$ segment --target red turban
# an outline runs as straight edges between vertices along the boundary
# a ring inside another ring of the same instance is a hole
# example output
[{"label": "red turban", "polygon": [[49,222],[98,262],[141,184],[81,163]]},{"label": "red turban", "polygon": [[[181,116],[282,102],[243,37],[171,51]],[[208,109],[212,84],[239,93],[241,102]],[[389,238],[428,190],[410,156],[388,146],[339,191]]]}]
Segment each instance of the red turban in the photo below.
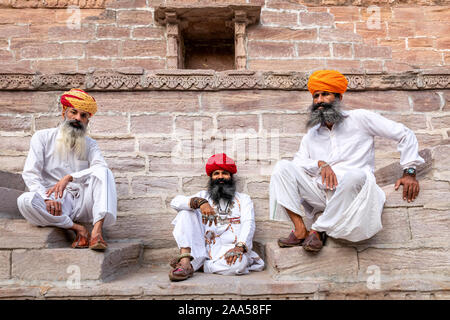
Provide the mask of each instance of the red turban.
[{"label": "red turban", "polygon": [[338,93],[342,94],[346,92],[347,88],[348,82],[345,76],[339,72],[334,70],[319,70],[312,73],[307,83],[308,89],[313,96],[316,91],[325,91],[333,93]]},{"label": "red turban", "polygon": [[224,153],[221,153],[214,155],[209,158],[206,165],[206,172],[209,177],[212,173],[217,170],[224,170],[229,172],[234,175],[237,171],[237,169],[234,161],[225,154]]}]

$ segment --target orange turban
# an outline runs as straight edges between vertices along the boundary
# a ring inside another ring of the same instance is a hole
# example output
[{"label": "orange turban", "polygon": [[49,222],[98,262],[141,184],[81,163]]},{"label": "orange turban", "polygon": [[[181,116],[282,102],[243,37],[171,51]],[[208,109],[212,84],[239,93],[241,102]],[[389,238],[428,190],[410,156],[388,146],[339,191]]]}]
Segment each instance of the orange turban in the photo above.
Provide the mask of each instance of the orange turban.
[{"label": "orange turban", "polygon": [[345,76],[339,72],[334,70],[319,70],[312,73],[307,83],[308,89],[313,96],[316,91],[325,91],[333,93],[338,93],[342,94],[346,92],[347,88],[348,82]]},{"label": "orange turban", "polygon": [[209,158],[206,165],[206,172],[209,177],[212,173],[217,170],[224,170],[230,172],[230,174],[235,174],[237,171],[237,169],[234,161],[225,154],[224,153],[221,153],[214,155]]},{"label": "orange turban", "polygon": [[67,107],[73,108],[87,112],[92,116],[97,112],[97,105],[95,99],[84,91],[80,89],[71,89],[70,91],[66,92],[61,96],[60,101],[63,106],[63,115]]}]

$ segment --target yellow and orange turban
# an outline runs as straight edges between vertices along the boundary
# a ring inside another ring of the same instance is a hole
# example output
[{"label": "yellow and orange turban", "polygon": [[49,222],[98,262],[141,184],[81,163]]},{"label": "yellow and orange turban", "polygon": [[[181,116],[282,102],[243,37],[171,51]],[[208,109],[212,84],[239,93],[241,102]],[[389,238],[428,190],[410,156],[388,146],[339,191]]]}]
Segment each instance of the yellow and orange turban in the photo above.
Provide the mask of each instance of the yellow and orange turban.
[{"label": "yellow and orange turban", "polygon": [[64,92],[60,99],[60,101],[63,106],[63,115],[67,107],[73,108],[87,112],[92,116],[97,112],[97,104],[94,98],[81,89],[71,89],[70,91]]},{"label": "yellow and orange turban", "polygon": [[325,91],[334,93],[338,93],[342,94],[346,92],[347,88],[348,82],[345,76],[339,72],[334,70],[319,70],[312,73],[307,83],[308,89],[313,96],[316,91]]}]

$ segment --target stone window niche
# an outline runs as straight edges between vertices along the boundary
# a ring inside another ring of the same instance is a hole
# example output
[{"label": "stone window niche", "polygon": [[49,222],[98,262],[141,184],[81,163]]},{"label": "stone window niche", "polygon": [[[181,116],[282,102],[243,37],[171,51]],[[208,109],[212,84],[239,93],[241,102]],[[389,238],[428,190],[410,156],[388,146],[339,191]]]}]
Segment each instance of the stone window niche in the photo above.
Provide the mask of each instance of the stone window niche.
[{"label": "stone window niche", "polygon": [[158,23],[166,27],[168,45],[167,46],[167,69],[206,69],[218,71],[231,70],[246,70],[247,54],[245,44],[247,26],[259,22],[261,7],[256,5],[241,5],[193,6],[185,6],[158,7],[155,11],[155,18]]}]

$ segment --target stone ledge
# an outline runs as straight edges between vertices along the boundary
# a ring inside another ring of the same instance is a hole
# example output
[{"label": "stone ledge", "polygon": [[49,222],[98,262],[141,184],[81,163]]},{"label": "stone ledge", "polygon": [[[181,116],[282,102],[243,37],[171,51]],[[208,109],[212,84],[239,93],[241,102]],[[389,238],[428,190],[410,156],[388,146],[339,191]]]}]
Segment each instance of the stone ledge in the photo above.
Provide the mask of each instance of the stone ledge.
[{"label": "stone ledge", "polygon": [[[44,74],[0,74],[0,90],[65,90],[76,87],[88,90],[103,91],[118,91],[168,90],[195,91],[203,90],[210,91],[258,89],[283,90],[307,90],[308,73],[294,72],[266,72],[246,70],[242,71],[232,70],[221,72],[210,70],[152,70],[142,71],[134,70],[95,70],[86,74],[76,73]],[[349,81],[348,90],[353,91],[376,90],[412,90],[445,89],[450,87],[450,74],[400,73],[396,74],[345,74]]]},{"label": "stone ledge", "polygon": [[369,289],[366,281],[350,282],[290,281],[275,281],[268,270],[235,277],[206,274],[199,272],[194,274],[194,277],[186,281],[175,283],[170,282],[168,278],[168,267],[150,267],[146,266],[133,273],[124,275],[111,282],[105,283],[91,283],[87,281],[82,281],[80,289],[68,289],[64,283],[58,282],[45,282],[32,285],[28,283],[9,283],[0,287],[0,299],[16,299],[20,298],[43,299],[205,299],[333,299],[404,299],[410,297],[421,299],[448,299],[450,295],[450,280],[440,278],[424,279],[417,275],[406,278],[390,279],[381,283],[379,289]]},{"label": "stone ledge", "polygon": [[[141,253],[141,243],[137,242],[130,242],[126,243],[109,243],[107,251],[99,252],[87,249],[79,249],[65,248],[30,250],[18,249],[12,251],[11,264],[11,279],[30,281],[36,280],[65,281],[73,274],[78,266],[80,280],[95,280],[108,281],[117,276],[126,270],[130,271],[140,263]],[[75,269],[68,269],[74,265]]]},{"label": "stone ledge", "polygon": [[0,249],[35,249],[46,248],[67,247],[70,245],[71,235],[66,231],[59,228],[47,227],[37,227],[32,225],[25,220],[13,219],[0,219]]}]

